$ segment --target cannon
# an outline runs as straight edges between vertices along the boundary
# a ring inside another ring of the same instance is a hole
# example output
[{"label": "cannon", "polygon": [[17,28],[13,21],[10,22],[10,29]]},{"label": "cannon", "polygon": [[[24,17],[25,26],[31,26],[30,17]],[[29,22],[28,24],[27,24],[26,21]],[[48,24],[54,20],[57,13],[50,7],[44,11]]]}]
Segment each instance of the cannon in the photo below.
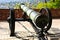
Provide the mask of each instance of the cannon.
[{"label": "cannon", "polygon": [[[21,9],[25,12],[27,16],[29,16],[32,21],[37,28],[42,28],[46,31],[48,31],[50,29],[52,22],[52,18],[50,10],[47,8],[43,8],[39,11],[41,12],[37,12],[33,10],[30,8],[30,9],[23,4],[22,6],[21,4]],[[46,25],[46,29],[45,27]]]},{"label": "cannon", "polygon": [[[27,21],[31,23],[36,32],[39,36],[37,36],[41,39],[38,40],[42,39],[40,37],[44,37],[45,34],[43,33],[48,33],[46,32],[50,29],[52,22],[52,18],[50,10],[47,8],[43,8],[39,10],[41,11],[37,12],[33,10],[34,9],[29,8],[23,4],[21,4],[21,10],[22,10],[24,14],[22,18],[15,18],[15,12],[13,8],[10,8],[10,14],[8,18],[9,25],[11,33],[10,32],[10,36],[15,36],[15,21]],[[25,17],[28,16],[28,18]],[[45,38],[43,38],[43,39],[44,39]]]}]

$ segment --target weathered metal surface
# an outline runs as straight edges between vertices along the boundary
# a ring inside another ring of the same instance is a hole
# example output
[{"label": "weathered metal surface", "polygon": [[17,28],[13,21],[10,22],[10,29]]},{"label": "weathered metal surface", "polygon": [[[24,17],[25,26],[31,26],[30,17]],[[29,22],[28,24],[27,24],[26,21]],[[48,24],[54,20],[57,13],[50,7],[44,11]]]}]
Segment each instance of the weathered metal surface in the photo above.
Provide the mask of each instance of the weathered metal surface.
[{"label": "weathered metal surface", "polygon": [[38,16],[39,17],[41,14],[37,12],[36,12],[33,10],[24,5],[21,5],[21,9],[25,12],[26,12],[26,13],[30,18],[32,20],[35,22]]}]

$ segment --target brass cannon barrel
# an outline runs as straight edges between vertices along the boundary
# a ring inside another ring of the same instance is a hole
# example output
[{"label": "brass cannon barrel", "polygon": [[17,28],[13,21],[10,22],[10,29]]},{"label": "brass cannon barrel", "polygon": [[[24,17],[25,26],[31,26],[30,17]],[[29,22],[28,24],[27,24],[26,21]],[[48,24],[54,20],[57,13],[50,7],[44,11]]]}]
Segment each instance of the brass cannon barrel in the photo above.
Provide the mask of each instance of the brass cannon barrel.
[{"label": "brass cannon barrel", "polygon": [[[26,7],[28,6],[22,5],[21,4],[21,8],[25,13],[26,11],[26,13],[34,23],[35,25],[39,27],[39,28],[43,28],[46,24],[47,26],[46,16],[42,15],[41,14],[41,13],[35,11],[30,8]],[[42,26],[43,26],[43,27],[42,27]]]}]

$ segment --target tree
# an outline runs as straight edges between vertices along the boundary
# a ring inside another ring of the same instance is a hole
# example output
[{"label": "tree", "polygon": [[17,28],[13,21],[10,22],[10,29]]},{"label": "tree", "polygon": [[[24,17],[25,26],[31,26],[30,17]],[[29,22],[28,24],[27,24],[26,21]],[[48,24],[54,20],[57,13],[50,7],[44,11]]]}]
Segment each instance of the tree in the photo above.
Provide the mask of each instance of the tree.
[{"label": "tree", "polygon": [[36,8],[39,9],[44,7],[45,9],[45,7],[50,8],[56,9],[60,8],[60,0],[50,0],[49,2],[45,3],[41,2],[37,4]]}]

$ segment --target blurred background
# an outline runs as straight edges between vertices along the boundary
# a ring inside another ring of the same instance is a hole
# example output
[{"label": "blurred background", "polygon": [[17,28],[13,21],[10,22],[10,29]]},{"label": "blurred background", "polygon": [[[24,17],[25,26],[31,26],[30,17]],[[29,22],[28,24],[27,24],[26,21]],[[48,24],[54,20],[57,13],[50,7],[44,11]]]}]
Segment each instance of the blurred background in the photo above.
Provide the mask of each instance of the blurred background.
[{"label": "blurred background", "polygon": [[9,9],[7,8],[12,7],[16,9],[17,9],[21,8],[19,7],[21,2],[22,3],[23,3],[29,7],[37,9],[39,9],[43,7],[54,8],[54,9],[59,8],[60,8],[60,3],[59,5],[60,0],[32,0],[34,1],[30,0],[0,0],[0,9]]}]

